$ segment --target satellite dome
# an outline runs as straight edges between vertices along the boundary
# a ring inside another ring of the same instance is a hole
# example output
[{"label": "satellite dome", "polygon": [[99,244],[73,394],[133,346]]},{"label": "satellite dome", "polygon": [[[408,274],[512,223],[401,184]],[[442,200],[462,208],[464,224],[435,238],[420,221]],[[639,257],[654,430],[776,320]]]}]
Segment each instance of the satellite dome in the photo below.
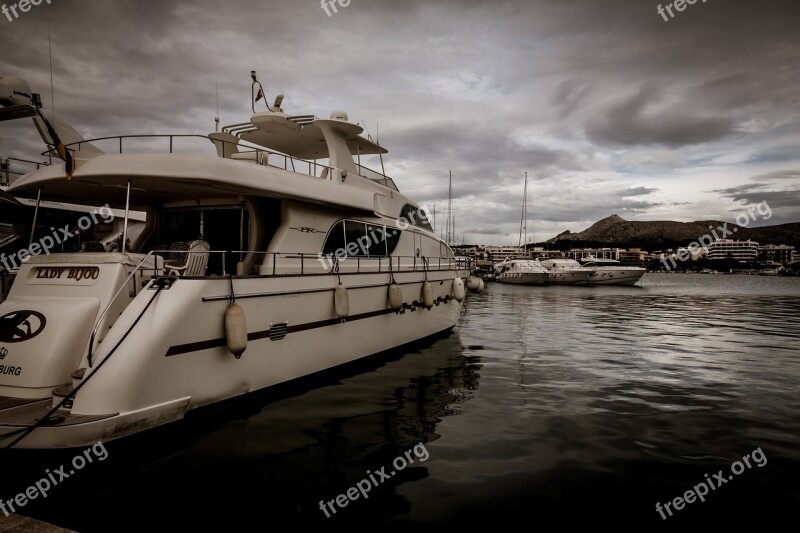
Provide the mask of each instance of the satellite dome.
[{"label": "satellite dome", "polygon": [[29,105],[32,103],[31,98],[31,89],[27,82],[20,78],[15,76],[4,76],[0,78],[0,105],[6,106],[15,105]]},{"label": "satellite dome", "polygon": [[332,113],[331,114],[330,118],[333,120],[337,120],[341,121],[348,122],[349,120],[348,114],[345,111],[341,110],[337,110]]}]

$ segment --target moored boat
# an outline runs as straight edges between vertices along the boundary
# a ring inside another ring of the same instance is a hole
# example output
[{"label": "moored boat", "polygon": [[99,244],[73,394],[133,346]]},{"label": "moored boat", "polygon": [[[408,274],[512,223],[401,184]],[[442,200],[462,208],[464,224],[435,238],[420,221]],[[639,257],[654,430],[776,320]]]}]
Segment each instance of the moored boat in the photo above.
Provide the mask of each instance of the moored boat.
[{"label": "moored boat", "polygon": [[534,285],[549,285],[549,276],[548,272],[538,261],[522,259],[508,259],[495,265],[495,278],[497,282],[511,284]]},{"label": "moored boat", "polygon": [[624,266],[618,260],[588,257],[581,261],[582,266],[590,270],[589,281],[591,285],[623,285],[630,286],[638,283],[646,271],[646,268]]},{"label": "moored boat", "polygon": [[591,270],[583,267],[576,261],[572,259],[554,258],[549,259],[539,260],[540,264],[548,271],[550,283],[554,285],[589,285],[591,277]]},{"label": "moored boat", "polygon": [[[20,265],[17,279],[0,311],[0,445],[30,448],[69,448],[113,439],[179,420],[202,407],[291,381],[450,330],[459,318],[467,274],[455,259],[452,249],[432,231],[425,209],[401,193],[392,179],[361,164],[361,157],[386,154],[386,149],[361,135],[363,128],[350,122],[345,112],[335,111],[329,119],[285,114],[281,95],[267,110],[253,113],[249,120],[207,135],[144,136],[148,142],[161,139],[169,153],[130,154],[123,149],[135,136],[113,137],[120,153],[105,153],[95,146],[107,139],[62,141],[57,125],[45,139],[66,162],[38,169],[17,179],[8,190],[13,196],[95,205],[109,204],[124,214],[114,224],[116,246],[101,245],[81,252],[34,254]],[[46,121],[33,100],[26,102],[5,100],[5,115]],[[209,142],[217,156],[177,153],[174,145],[185,139]],[[144,223],[133,226],[133,212],[144,213]]]}]

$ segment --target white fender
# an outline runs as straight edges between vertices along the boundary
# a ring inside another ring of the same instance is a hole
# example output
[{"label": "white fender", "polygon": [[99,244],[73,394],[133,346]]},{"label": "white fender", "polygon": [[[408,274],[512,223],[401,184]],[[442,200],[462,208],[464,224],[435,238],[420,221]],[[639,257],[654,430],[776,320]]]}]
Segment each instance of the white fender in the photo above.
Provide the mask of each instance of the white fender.
[{"label": "white fender", "polygon": [[403,296],[401,287],[397,283],[393,283],[389,285],[388,295],[391,309],[395,311],[401,310],[403,305]]},{"label": "white fender", "polygon": [[348,292],[341,282],[340,282],[336,288],[334,297],[335,301],[335,311],[337,316],[343,319],[348,317],[350,313],[349,308],[349,297]]},{"label": "white fender", "polygon": [[247,347],[248,338],[247,331],[247,324],[245,311],[238,305],[234,303],[228,307],[224,315],[224,326],[228,350],[238,358],[243,354]]},{"label": "white fender", "polygon": [[483,280],[479,277],[474,275],[470,275],[466,281],[466,286],[471,292],[475,293],[479,293],[483,290],[484,286]]},{"label": "white fender", "polygon": [[457,302],[462,302],[465,298],[465,287],[463,282],[459,276],[453,279],[453,284],[452,288],[453,296]]},{"label": "white fender", "polygon": [[431,284],[427,281],[424,281],[422,287],[422,296],[423,306],[427,309],[431,309],[434,304],[433,292]]}]

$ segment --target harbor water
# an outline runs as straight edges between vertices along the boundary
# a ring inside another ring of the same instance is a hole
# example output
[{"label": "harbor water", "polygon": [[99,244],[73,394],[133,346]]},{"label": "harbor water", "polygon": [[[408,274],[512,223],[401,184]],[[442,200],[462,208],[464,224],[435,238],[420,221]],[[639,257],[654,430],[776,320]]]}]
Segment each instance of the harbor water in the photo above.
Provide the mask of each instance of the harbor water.
[{"label": "harbor water", "polygon": [[[724,275],[646,274],[640,287],[532,287],[489,284],[483,293],[468,295],[461,320],[452,334],[416,348],[376,359],[306,388],[244,402],[199,416],[191,423],[108,445],[108,459],[89,465],[50,491],[48,498],[31,501],[21,513],[79,531],[206,530],[268,531],[279,524],[354,525],[384,529],[429,529],[452,526],[470,529],[484,523],[505,527],[512,518],[537,531],[571,531],[588,526],[607,526],[617,531],[688,530],[756,525],[763,531],[794,515],[800,492],[800,278]],[[6,501],[75,453],[40,455],[19,451],[0,494]],[[658,509],[723,470],[724,480],[703,498],[660,515]],[[730,466],[750,453],[749,466],[732,476]],[[335,500],[350,489],[360,497],[340,507]]]}]

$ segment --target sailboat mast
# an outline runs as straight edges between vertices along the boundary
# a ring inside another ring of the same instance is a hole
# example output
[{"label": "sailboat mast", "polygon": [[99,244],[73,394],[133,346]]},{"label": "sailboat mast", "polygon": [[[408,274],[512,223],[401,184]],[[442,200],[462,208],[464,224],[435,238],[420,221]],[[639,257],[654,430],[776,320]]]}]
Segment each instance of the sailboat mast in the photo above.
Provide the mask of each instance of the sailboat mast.
[{"label": "sailboat mast", "polygon": [[525,174],[525,179],[521,213],[520,227],[519,231],[518,246],[520,248],[527,243],[527,197],[527,171]]},{"label": "sailboat mast", "polygon": [[446,239],[447,244],[450,246],[452,238],[453,223],[452,210],[452,171],[450,171],[449,176],[448,201],[448,213]]},{"label": "sailboat mast", "polygon": [[528,179],[528,174],[529,173],[525,172],[524,195],[523,201],[524,209],[524,224],[523,228],[524,234],[524,255],[527,255],[527,216],[528,212],[527,201]]},{"label": "sailboat mast", "polygon": [[[536,243],[535,230],[535,214],[534,212],[534,216],[531,220],[532,230],[532,243],[535,248]],[[535,213],[535,208],[534,211]]]}]

